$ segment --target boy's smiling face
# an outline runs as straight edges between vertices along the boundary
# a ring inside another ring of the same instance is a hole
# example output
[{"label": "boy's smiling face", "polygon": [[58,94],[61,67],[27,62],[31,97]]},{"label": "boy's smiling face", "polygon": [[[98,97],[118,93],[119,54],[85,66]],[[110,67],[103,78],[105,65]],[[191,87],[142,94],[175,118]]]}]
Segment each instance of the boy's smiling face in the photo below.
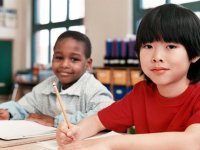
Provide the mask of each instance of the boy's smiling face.
[{"label": "boy's smiling face", "polygon": [[143,44],[140,50],[140,61],[143,72],[156,84],[158,88],[160,87],[164,88],[171,87],[168,89],[173,89],[173,92],[183,89],[183,90],[187,88],[189,81],[188,77],[187,79],[187,74],[191,61],[189,60],[187,52],[185,48],[182,44],[174,43],[169,43],[162,41],[154,41],[154,42]]},{"label": "boy's smiling face", "polygon": [[55,74],[58,78],[62,84],[63,88],[65,89],[67,88],[77,81],[87,69],[91,67],[92,63],[92,62],[91,58],[86,58],[85,53],[85,46],[83,42],[75,40],[76,39],[70,38],[66,38],[59,42],[58,45],[54,51],[52,63],[52,68]]}]

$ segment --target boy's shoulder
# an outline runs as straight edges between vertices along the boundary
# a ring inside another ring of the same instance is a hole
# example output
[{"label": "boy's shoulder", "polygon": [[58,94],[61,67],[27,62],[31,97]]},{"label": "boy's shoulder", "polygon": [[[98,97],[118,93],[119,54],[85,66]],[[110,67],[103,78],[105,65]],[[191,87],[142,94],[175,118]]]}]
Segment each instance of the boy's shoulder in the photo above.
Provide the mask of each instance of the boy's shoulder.
[{"label": "boy's shoulder", "polygon": [[82,83],[80,83],[83,87],[84,85],[85,90],[87,88],[88,90],[88,88],[92,90],[102,89],[106,88],[100,81],[96,79],[94,75],[91,73],[87,72],[81,77],[80,82]]},{"label": "boy's shoulder", "polygon": [[94,76],[92,73],[87,72],[83,74],[81,78],[77,81],[79,84],[79,81],[82,85],[86,86],[90,85],[88,86],[97,85],[101,84],[102,85]]}]

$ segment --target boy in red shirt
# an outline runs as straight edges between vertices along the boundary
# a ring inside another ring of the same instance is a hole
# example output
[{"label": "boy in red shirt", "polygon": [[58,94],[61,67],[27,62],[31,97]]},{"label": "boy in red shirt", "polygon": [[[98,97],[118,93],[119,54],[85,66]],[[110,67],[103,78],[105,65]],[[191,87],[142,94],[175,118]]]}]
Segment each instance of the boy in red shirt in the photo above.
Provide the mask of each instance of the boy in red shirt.
[{"label": "boy in red shirt", "polygon": [[[135,85],[134,89],[121,100],[114,103],[101,111],[96,115],[92,116],[81,121],[77,126],[73,126],[71,129],[67,129],[66,124],[61,124],[58,129],[57,134],[57,142],[61,149],[66,149],[109,150],[119,150],[123,149],[140,150],[200,150],[200,58],[200,20],[192,11],[174,4],[165,4],[151,10],[142,20],[137,33],[136,46],[140,62],[141,68],[147,79]],[[123,132],[131,126],[135,126],[136,134],[130,135],[115,136],[91,140],[81,141],[79,140],[93,135],[105,129],[109,129],[119,132]]]}]

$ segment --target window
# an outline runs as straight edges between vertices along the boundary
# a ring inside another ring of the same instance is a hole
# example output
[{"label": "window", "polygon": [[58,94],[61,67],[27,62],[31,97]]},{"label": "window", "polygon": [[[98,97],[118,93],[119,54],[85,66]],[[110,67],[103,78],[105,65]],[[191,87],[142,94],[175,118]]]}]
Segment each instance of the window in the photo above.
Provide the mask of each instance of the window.
[{"label": "window", "polygon": [[51,29],[50,33],[51,31],[51,39],[50,37],[51,41],[50,43],[51,47],[51,54],[50,52],[51,56],[51,60],[53,56],[53,48],[55,44],[57,38],[62,32],[66,31],[66,28],[62,27],[60,28],[55,28]]},{"label": "window", "polygon": [[160,5],[165,4],[165,0],[156,0],[152,1],[146,0],[142,0],[142,9],[146,9],[156,7]]},{"label": "window", "polygon": [[145,14],[151,9],[157,6],[167,3],[171,3],[183,5],[183,6],[188,8],[195,12],[197,15],[198,16],[200,17],[200,0],[156,0],[152,1],[146,0],[133,0],[133,11],[134,9],[133,16],[134,20],[133,24],[134,28],[133,30],[135,34],[136,33],[138,26],[140,22],[140,21]]},{"label": "window", "polygon": [[181,4],[195,2],[200,0],[171,0],[171,3],[177,4]]},{"label": "window", "polygon": [[59,0],[59,3],[58,0],[51,0],[52,4],[51,5],[51,20],[54,24],[54,22],[58,22],[65,21],[67,17],[67,5],[68,5],[66,0]]},{"label": "window", "polygon": [[83,21],[85,14],[85,0],[33,0],[33,5],[32,34],[32,66],[36,64],[42,64],[46,65],[51,63],[53,52],[53,47],[58,36],[63,32],[67,30],[74,30],[79,31],[83,33],[85,33],[85,26],[83,25]]},{"label": "window", "polygon": [[[37,42],[36,46],[35,53],[37,57],[36,58],[36,62],[39,64],[46,64],[48,62],[48,53],[47,49],[48,51],[49,32],[46,28],[45,30],[41,30],[37,31],[35,35],[36,39],[36,44]],[[47,56],[47,57],[43,57],[46,56]]]},{"label": "window", "polygon": [[[69,19],[71,20],[76,19],[83,18],[85,14],[85,1],[83,0],[70,0],[69,7],[70,5],[69,10]],[[78,10],[80,11],[77,11]]]},{"label": "window", "polygon": [[200,18],[200,11],[194,13]]}]

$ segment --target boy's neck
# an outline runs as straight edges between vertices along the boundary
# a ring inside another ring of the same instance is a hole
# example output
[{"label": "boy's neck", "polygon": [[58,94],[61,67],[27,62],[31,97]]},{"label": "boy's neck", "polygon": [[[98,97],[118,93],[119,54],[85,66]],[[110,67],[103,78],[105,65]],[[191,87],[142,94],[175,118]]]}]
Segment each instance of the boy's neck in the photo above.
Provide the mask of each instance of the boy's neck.
[{"label": "boy's neck", "polygon": [[182,94],[188,87],[190,83],[190,81],[188,80],[185,82],[175,83],[167,85],[157,85],[157,88],[161,96],[162,95],[164,97],[170,98],[178,96]]}]

